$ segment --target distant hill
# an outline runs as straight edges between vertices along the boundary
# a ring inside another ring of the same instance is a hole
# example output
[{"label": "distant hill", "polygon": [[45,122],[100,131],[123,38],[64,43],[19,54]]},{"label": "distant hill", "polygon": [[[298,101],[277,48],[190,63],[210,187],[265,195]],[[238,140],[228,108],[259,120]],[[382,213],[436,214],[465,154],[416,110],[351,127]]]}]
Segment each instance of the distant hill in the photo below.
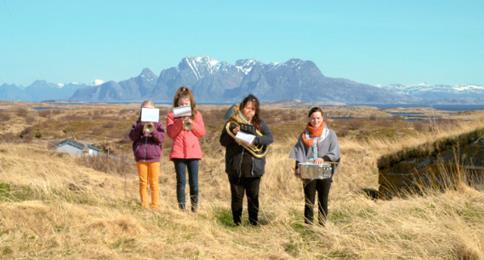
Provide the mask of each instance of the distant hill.
[{"label": "distant hill", "polygon": [[79,89],[85,88],[90,86],[85,84],[71,83],[64,84],[60,83],[56,84],[41,80],[37,80],[30,85],[26,87],[19,86],[6,84],[0,85],[0,100],[30,101],[57,100],[67,100]]}]

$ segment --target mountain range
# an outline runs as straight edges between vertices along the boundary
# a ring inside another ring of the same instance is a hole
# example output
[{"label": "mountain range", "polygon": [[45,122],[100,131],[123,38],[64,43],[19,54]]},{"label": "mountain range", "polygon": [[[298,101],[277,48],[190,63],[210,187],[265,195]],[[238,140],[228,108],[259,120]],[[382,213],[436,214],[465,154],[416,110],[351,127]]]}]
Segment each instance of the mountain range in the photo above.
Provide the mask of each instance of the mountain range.
[{"label": "mountain range", "polygon": [[243,97],[250,93],[254,94],[262,100],[272,102],[287,101],[310,102],[318,102],[330,104],[347,104],[424,103],[429,101],[439,103],[484,103],[484,86],[470,85],[451,86],[447,85],[431,85],[423,84],[408,86],[396,84],[385,86],[374,86],[345,79],[325,76],[312,61],[297,59],[291,59],[282,63],[263,63],[253,59],[241,59],[232,64],[207,57],[186,57],[181,60],[177,66],[162,70],[158,75],[147,68],[143,69],[139,75],[126,80],[118,81],[108,81],[97,85],[79,84],[75,83],[61,84],[49,83],[45,81],[36,81],[26,88],[4,84],[0,86],[0,100],[15,100],[28,101],[57,100],[91,102],[137,102],[144,99],[150,99],[160,102],[171,102],[177,88],[182,85],[192,88],[198,102],[207,103],[230,103],[239,101]]},{"label": "mountain range", "polygon": [[46,100],[68,100],[78,89],[90,87],[87,84],[71,83],[64,84],[60,83],[52,83],[42,80],[37,80],[30,85],[26,87],[19,86],[12,84],[5,84],[0,85],[0,100],[30,101],[34,101],[36,102]]},{"label": "mountain range", "polygon": [[424,83],[413,85],[409,85],[395,84],[382,87],[383,88],[391,91],[397,94],[411,96],[418,101],[423,102],[450,103],[463,103],[484,104],[484,86],[474,85],[447,85],[441,84],[433,85]]}]

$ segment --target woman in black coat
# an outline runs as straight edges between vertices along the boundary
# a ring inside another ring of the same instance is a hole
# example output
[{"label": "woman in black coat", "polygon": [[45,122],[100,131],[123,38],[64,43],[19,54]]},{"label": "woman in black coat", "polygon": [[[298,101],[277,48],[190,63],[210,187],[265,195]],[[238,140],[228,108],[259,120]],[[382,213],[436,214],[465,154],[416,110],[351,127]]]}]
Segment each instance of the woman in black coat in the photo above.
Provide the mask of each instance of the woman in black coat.
[{"label": "woman in black coat", "polygon": [[[243,202],[244,192],[247,196],[249,216],[249,223],[253,225],[258,225],[259,197],[258,199],[259,192],[260,180],[264,173],[265,163],[265,157],[259,158],[254,156],[243,147],[250,144],[244,142],[244,141],[237,140],[227,133],[225,125],[220,137],[220,144],[226,147],[225,160],[225,170],[228,175],[231,191],[231,204],[233,219],[235,225],[240,225],[243,206]],[[253,95],[249,95],[243,99],[239,106],[240,110],[240,115],[245,118],[248,124],[238,124],[230,123],[229,129],[234,136],[240,131],[256,136],[252,142],[255,145],[262,145],[267,146],[273,142],[272,134],[268,126],[260,118],[259,112],[260,110],[260,104],[257,98]],[[256,134],[257,131],[263,135]]]}]

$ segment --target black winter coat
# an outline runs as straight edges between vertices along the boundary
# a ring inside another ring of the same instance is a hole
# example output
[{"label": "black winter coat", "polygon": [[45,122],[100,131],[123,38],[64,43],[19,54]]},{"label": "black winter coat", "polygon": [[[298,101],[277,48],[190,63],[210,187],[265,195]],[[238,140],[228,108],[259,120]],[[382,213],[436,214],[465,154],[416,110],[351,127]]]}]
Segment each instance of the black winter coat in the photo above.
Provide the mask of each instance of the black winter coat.
[{"label": "black winter coat", "polygon": [[[241,167],[244,154],[248,154],[252,157],[253,165],[252,172],[252,177],[260,177],[264,174],[265,164],[265,158],[257,158],[253,156],[234,140],[227,132],[224,125],[220,138],[220,144],[226,148],[225,157],[225,170],[229,177],[234,178],[240,178],[242,170]],[[270,145],[273,141],[273,137],[271,132],[268,126],[262,120],[260,132],[264,135],[258,136],[254,139],[253,143],[257,145]]]}]

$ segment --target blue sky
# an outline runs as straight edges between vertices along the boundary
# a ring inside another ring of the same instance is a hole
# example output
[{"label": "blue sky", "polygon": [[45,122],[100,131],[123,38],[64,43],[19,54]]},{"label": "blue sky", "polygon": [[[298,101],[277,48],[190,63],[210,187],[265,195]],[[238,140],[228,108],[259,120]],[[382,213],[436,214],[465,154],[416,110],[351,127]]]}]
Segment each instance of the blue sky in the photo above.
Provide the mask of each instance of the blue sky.
[{"label": "blue sky", "polygon": [[411,0],[403,1],[280,1],[181,1],[169,3],[162,1],[52,1],[0,0],[0,82],[27,85],[38,78],[53,82],[91,82],[95,79],[122,80],[138,75],[145,66],[157,74],[163,69],[176,65],[184,56],[208,56],[231,63],[238,59],[252,58],[265,62],[282,62],[294,57],[314,61],[325,76],[342,77],[369,84],[412,83],[484,84],[484,1],[415,1]]}]

